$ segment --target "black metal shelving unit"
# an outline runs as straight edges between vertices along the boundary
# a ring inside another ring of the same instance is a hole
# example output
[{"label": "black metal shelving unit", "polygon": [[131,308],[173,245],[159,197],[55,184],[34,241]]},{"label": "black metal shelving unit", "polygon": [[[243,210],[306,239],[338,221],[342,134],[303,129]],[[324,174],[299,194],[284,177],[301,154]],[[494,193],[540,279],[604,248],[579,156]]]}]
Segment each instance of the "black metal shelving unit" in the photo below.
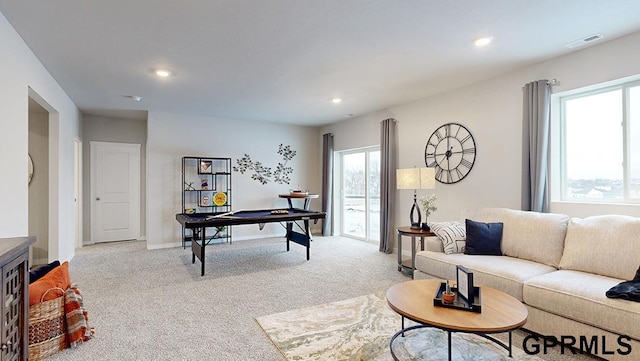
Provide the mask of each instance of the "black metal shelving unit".
[{"label": "black metal shelving unit", "polygon": [[[231,212],[232,207],[231,158],[184,156],[182,160],[182,207],[181,212],[185,214],[214,215]],[[212,227],[205,230],[206,237],[205,242],[231,242],[231,227],[224,227],[220,229]],[[189,229],[182,226],[182,244],[184,249],[187,243],[195,240],[201,241],[200,229]]]}]

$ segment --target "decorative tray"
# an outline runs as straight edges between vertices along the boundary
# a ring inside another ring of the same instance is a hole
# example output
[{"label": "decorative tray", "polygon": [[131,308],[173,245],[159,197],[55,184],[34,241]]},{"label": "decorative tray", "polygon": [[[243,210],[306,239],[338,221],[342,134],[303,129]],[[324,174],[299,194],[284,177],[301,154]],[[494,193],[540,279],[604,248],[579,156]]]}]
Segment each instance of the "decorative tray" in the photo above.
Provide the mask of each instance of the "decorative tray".
[{"label": "decorative tray", "polygon": [[463,310],[472,312],[481,313],[481,287],[474,287],[474,299],[472,303],[470,303],[466,300],[458,296],[457,287],[451,287],[451,291],[457,293],[453,303],[447,303],[443,302],[442,298],[442,294],[446,288],[446,283],[442,282],[439,288],[436,293],[433,303],[434,306]]}]

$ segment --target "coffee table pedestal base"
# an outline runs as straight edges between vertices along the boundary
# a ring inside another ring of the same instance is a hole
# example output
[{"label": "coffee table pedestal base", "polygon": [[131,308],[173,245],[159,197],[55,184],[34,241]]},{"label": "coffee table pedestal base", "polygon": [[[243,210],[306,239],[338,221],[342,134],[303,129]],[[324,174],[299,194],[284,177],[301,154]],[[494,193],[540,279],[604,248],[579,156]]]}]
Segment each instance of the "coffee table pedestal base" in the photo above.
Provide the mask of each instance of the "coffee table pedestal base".
[{"label": "coffee table pedestal base", "polygon": [[[452,332],[462,332],[464,331],[453,330],[436,327],[429,325],[421,324],[408,327],[405,328],[404,323],[404,317],[402,317],[402,329],[393,335],[390,341],[390,352],[393,360],[397,361],[401,361],[395,354],[393,347],[393,343],[398,336],[404,337],[406,332],[423,328],[437,328],[447,332],[448,361],[452,361],[452,347],[451,336]],[[485,333],[465,332],[475,334],[491,341],[500,346],[508,351],[508,355],[511,359],[512,355],[512,331],[508,331],[508,336],[509,340],[508,344]]]}]

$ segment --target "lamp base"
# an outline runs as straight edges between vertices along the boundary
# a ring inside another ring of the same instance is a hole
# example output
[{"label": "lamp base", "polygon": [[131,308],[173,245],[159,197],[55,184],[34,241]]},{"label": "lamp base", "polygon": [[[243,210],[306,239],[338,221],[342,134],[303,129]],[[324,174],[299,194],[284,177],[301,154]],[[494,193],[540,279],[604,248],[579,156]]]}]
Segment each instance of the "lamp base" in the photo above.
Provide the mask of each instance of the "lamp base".
[{"label": "lamp base", "polygon": [[[414,190],[414,200],[410,213],[410,224],[411,224],[410,228],[413,229],[420,230],[421,228],[421,213],[418,205],[417,204],[417,200],[416,195]],[[417,221],[414,221],[414,213],[417,213]]]}]

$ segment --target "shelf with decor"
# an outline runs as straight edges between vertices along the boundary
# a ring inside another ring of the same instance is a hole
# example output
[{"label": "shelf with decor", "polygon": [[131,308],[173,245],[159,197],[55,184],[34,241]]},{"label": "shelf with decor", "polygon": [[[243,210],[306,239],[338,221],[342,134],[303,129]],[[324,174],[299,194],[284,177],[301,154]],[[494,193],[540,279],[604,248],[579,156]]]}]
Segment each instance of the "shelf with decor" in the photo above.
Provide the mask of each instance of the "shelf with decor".
[{"label": "shelf with decor", "polygon": [[[182,198],[181,213],[186,214],[208,215],[213,216],[224,213],[231,212],[231,197],[232,193],[231,178],[231,158],[184,156],[182,160]],[[212,227],[204,230],[205,235],[200,234],[201,230],[182,227],[182,244],[184,249],[186,244],[195,240],[208,243],[215,242],[231,242],[231,227]]]}]

